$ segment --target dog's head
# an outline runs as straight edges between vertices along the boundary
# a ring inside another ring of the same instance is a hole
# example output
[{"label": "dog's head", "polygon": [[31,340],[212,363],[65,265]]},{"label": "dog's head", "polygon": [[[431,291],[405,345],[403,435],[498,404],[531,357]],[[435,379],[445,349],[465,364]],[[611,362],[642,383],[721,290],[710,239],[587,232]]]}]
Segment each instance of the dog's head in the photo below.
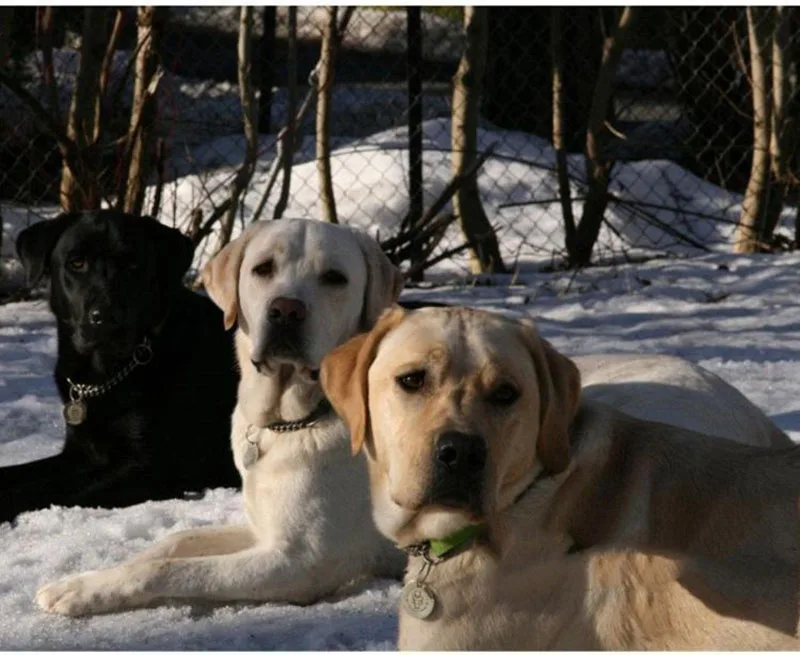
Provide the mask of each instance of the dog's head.
[{"label": "dog's head", "polygon": [[177,230],[166,227],[151,217],[141,217],[108,210],[94,212],[63,214],[54,219],[39,222],[22,231],[17,240],[17,251],[26,271],[29,285],[34,285],[44,276],[50,276],[50,306],[78,352],[84,354],[99,352],[121,356],[129,355],[141,339],[159,328],[166,317],[171,297],[181,286],[183,276],[191,263],[193,252],[191,241]]},{"label": "dog's head", "polygon": [[569,461],[568,428],[577,410],[581,382],[576,367],[539,337],[533,325],[474,310],[432,308],[409,312],[396,307],[382,316],[371,332],[357,336],[325,357],[320,378],[327,396],[350,429],[354,452],[365,448],[370,467],[375,521],[382,532],[402,545],[430,539],[444,538],[469,524],[484,522],[511,504],[540,471],[563,472]]},{"label": "dog's head", "polygon": [[254,367],[263,374],[272,375],[283,369],[313,379],[324,355],[353,335],[372,326],[381,312],[396,299],[402,288],[402,276],[371,237],[354,229],[311,220],[286,219],[253,224],[237,239],[226,246],[204,269],[203,278],[208,293],[224,312],[226,329],[237,322],[249,345],[249,357]]}]

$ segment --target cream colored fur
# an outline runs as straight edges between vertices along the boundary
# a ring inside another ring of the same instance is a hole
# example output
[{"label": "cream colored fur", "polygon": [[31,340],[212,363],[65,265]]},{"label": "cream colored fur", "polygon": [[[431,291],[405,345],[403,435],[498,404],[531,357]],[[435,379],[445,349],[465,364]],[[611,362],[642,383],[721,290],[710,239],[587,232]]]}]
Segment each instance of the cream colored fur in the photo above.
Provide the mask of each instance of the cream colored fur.
[{"label": "cream colored fur", "polygon": [[[484,525],[484,535],[464,551],[433,567],[425,582],[436,596],[436,608],[430,618],[421,620],[400,609],[399,647],[410,650],[671,649],[798,649],[800,575],[800,448],[760,448],[630,416],[582,396],[577,367],[540,338],[531,324],[466,309],[426,309],[410,313],[397,309],[386,314],[369,334],[356,337],[327,356],[322,369],[323,388],[350,427],[354,448],[366,451],[371,479],[374,519],[383,533],[402,546],[445,537],[471,523]],[[434,443],[445,430],[483,436],[487,449],[480,508],[436,503]],[[763,443],[779,432],[751,411],[742,397],[728,393],[731,413],[755,420],[730,420],[695,400],[685,405],[700,423],[746,442]],[[516,387],[520,397],[508,407],[491,400],[501,385]],[[411,371],[424,372],[424,385],[412,393],[397,382]],[[669,418],[651,395],[659,385],[627,388],[648,390],[639,399]],[[406,582],[420,574],[422,559],[410,559]]]}]

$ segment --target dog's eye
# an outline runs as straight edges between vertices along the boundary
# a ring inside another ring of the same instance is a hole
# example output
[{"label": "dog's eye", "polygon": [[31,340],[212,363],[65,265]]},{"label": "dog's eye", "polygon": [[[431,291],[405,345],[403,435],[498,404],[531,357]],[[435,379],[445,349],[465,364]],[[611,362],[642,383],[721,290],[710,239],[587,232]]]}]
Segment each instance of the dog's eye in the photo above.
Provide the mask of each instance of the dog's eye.
[{"label": "dog's eye", "polygon": [[505,383],[500,385],[492,391],[488,398],[489,402],[496,405],[505,406],[513,404],[520,396],[519,391],[512,385],[508,383]]},{"label": "dog's eye", "polygon": [[268,277],[272,275],[274,271],[274,261],[270,259],[264,262],[253,267],[252,272],[256,275],[260,277]]},{"label": "dog's eye", "polygon": [[425,371],[414,371],[397,377],[396,380],[400,387],[405,391],[411,393],[418,391],[423,387],[425,380]]},{"label": "dog's eye", "polygon": [[68,259],[68,265],[70,269],[78,272],[82,272],[86,270],[88,266],[87,260],[83,257],[77,256],[73,256]]},{"label": "dog's eye", "polygon": [[334,286],[342,286],[347,284],[348,280],[344,274],[332,268],[321,275],[320,280],[324,284]]}]

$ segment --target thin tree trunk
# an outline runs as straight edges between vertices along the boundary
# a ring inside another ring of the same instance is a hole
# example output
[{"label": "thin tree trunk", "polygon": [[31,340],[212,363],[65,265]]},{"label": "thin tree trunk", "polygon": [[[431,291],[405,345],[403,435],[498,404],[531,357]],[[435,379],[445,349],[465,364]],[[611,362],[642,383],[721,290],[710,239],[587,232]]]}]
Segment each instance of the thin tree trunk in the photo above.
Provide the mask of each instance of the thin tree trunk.
[{"label": "thin tree trunk", "polygon": [[284,134],[279,137],[277,155],[280,159],[282,167],[281,191],[273,213],[273,219],[280,219],[288,205],[291,187],[291,178],[297,135],[296,113],[297,109],[297,72],[298,68],[297,45],[297,7],[291,5],[288,9],[287,64],[287,86],[288,100],[287,113],[288,119]]},{"label": "thin tree trunk", "polygon": [[135,66],[135,84],[126,152],[130,152],[129,162],[124,162],[127,172],[124,189],[124,211],[137,215],[142,213],[145,182],[151,170],[155,127],[156,96],[153,87],[157,72],[164,9],[151,6],[137,7],[137,35],[138,49]]},{"label": "thin tree trunk", "polygon": [[262,11],[263,32],[260,40],[259,99],[259,112],[258,129],[260,133],[265,134],[271,132],[272,89],[274,85],[275,71],[275,51],[277,6],[265,6]]},{"label": "thin tree trunk", "polygon": [[563,61],[563,9],[559,7],[551,7],[551,36],[552,82],[553,143],[556,154],[556,166],[560,200],[565,231],[565,247],[570,258],[575,251],[575,223],[573,211],[569,179],[567,153],[565,143],[565,126],[563,76],[564,68]]},{"label": "thin tree trunk", "polygon": [[94,142],[95,125],[101,99],[99,94],[100,74],[105,51],[106,33],[106,24],[108,9],[100,7],[85,7],[84,16],[79,67],[67,122],[67,136],[75,145],[78,171],[73,171],[66,161],[63,167],[60,191],[60,203],[65,212],[100,208],[100,196],[97,170],[99,162],[89,155],[88,149]]},{"label": "thin tree trunk", "polygon": [[[409,197],[408,228],[413,231],[423,216],[423,178],[422,85],[421,71],[422,57],[421,7],[416,7],[407,7],[407,59],[408,105],[409,157]],[[412,270],[421,263],[421,252],[415,248],[410,254],[410,265]],[[413,279],[420,281],[423,277],[421,269]]]},{"label": "thin tree trunk", "polygon": [[332,179],[330,153],[330,131],[335,64],[338,47],[337,15],[338,7],[330,7],[329,12],[329,19],[323,33],[318,71],[318,82],[316,128],[316,160],[319,179],[322,219],[332,223],[338,223]]},{"label": "thin tree trunk", "polygon": [[[488,36],[488,9],[484,7],[464,7],[464,23],[466,34],[466,44],[453,82],[452,123],[452,167],[454,176],[459,176],[469,169],[477,156],[477,132],[480,101],[485,67]],[[495,233],[484,211],[478,190],[476,173],[472,173],[454,196],[453,206],[467,241],[470,245],[470,269],[473,274],[506,272]]]},{"label": "thin tree trunk", "polygon": [[769,55],[767,47],[765,10],[747,6],[746,10],[750,51],[753,106],[753,153],[750,176],[745,192],[740,219],[735,232],[733,250],[737,253],[753,253],[759,248],[759,227],[764,215],[770,168],[770,120],[768,70],[767,59]]},{"label": "thin tree trunk", "polygon": [[760,236],[761,242],[765,244],[771,243],[774,231],[779,221],[788,190],[788,157],[791,150],[791,137],[787,123],[787,111],[790,61],[788,56],[789,32],[789,15],[784,7],[775,7],[768,10],[770,14],[769,29],[771,33],[772,65],[772,98],[770,136],[770,154],[771,176],[764,221]]},{"label": "thin tree trunk", "polygon": [[622,11],[613,34],[605,40],[603,55],[592,100],[587,130],[585,155],[588,189],[580,222],[577,227],[574,250],[570,255],[571,265],[583,266],[588,264],[602,224],[607,203],[607,190],[613,162],[608,155],[609,132],[606,122],[615,89],[616,72],[621,55],[633,31],[640,9],[626,6]]},{"label": "thin tree trunk", "polygon": [[233,181],[227,210],[220,223],[220,237],[218,249],[222,248],[230,241],[236,213],[239,208],[239,200],[246,189],[252,177],[258,152],[258,102],[253,84],[252,61],[253,7],[246,6],[241,8],[239,28],[238,53],[238,79],[243,116],[246,149],[244,160]]}]

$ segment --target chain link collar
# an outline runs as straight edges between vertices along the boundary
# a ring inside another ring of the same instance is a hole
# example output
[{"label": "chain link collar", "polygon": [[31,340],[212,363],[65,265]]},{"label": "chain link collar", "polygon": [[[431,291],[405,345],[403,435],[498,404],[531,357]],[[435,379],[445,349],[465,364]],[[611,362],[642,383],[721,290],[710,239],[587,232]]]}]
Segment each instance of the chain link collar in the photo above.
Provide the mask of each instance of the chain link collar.
[{"label": "chain link collar", "polygon": [[73,382],[71,378],[66,378],[69,385],[69,394],[72,402],[78,402],[85,398],[97,397],[103,395],[131,374],[136,368],[149,364],[153,357],[153,352],[149,338],[145,337],[142,341],[134,350],[131,361],[122,369],[104,383],[99,385],[83,384]]},{"label": "chain link collar", "polygon": [[289,421],[278,420],[268,424],[264,427],[271,431],[281,433],[303,430],[312,427],[325,418],[331,413],[332,407],[327,398],[323,397],[317,406],[305,417],[297,420]]}]

